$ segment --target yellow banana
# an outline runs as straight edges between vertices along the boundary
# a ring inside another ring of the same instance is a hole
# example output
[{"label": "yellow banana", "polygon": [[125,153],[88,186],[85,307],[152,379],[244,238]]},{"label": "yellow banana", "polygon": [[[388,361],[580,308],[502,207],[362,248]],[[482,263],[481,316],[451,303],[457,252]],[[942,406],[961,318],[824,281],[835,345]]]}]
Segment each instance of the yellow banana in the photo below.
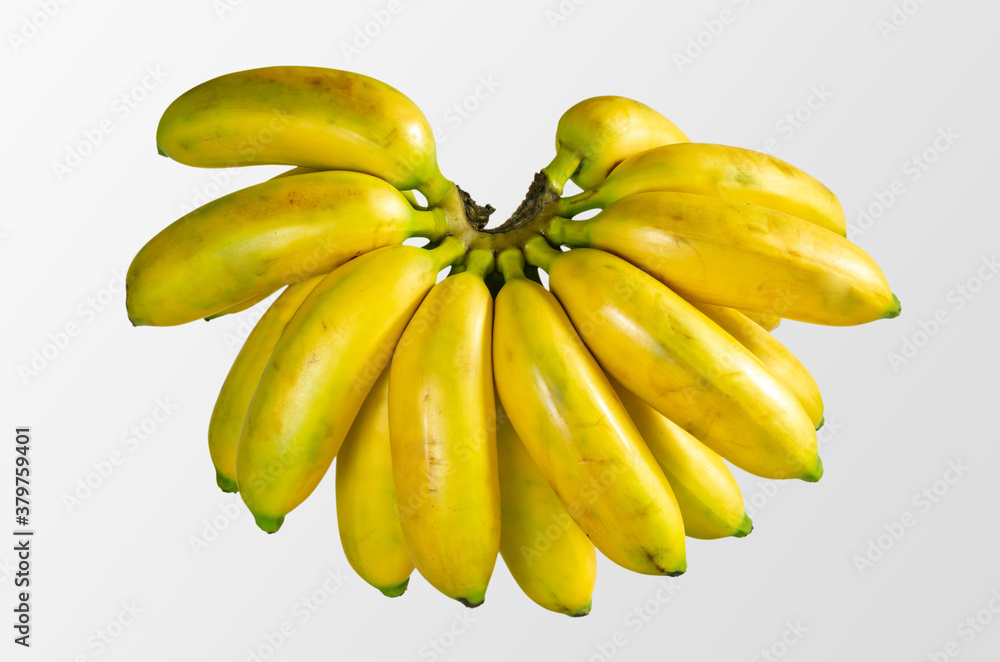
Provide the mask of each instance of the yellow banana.
[{"label": "yellow banana", "polygon": [[772,331],[780,325],[781,317],[776,315],[759,311],[740,310],[738,311],[756,323],[768,332]]},{"label": "yellow banana", "polygon": [[321,170],[352,170],[380,177],[400,190],[418,188],[431,202],[437,202],[453,187],[438,170],[433,133],[423,113],[411,100],[394,88],[373,78],[350,72],[314,67],[276,66],[231,73],[202,83],[181,95],[165,110],[157,129],[157,148],[162,154],[187,165],[202,167],[227,167],[257,164],[280,164],[304,166]]},{"label": "yellow banana", "polygon": [[714,196],[730,202],[741,202],[771,209],[795,216],[846,237],[846,221],[843,209],[837,197],[823,184],[800,169],[770,155],[743,148],[703,143],[676,143],[657,147],[634,154],[618,165],[597,188],[560,200],[558,209],[561,216],[571,217],[585,210],[605,207],[627,196],[642,192],[663,191]]},{"label": "yellow banana", "polygon": [[766,369],[792,392],[808,414],[814,425],[818,427],[823,419],[823,404],[819,387],[808,370],[786,346],[748,317],[736,310],[702,303],[692,302],[695,307],[738,341],[764,364]]},{"label": "yellow banana", "polygon": [[582,101],[565,112],[558,122],[556,142],[557,155],[551,163],[543,170],[555,191],[561,193],[566,180],[570,179],[586,191],[599,185],[618,164],[634,154],[656,146],[688,141],[687,137],[668,119],[650,107],[637,101],[619,96],[599,96]]},{"label": "yellow banana", "polygon": [[528,597],[544,608],[571,616],[583,616],[589,614],[596,577],[596,555],[594,545],[573,520],[528,453],[509,420],[503,415],[498,402],[497,443],[502,513],[500,552],[515,581]]},{"label": "yellow banana", "polygon": [[245,311],[271,296],[276,290],[264,293],[247,299],[243,301],[211,315],[204,317],[205,321],[210,321],[217,318]]},{"label": "yellow banana", "polygon": [[687,536],[703,539],[715,539],[729,536],[744,537],[752,531],[752,522],[745,512],[742,496],[737,482],[721,457],[614,380],[610,379],[612,384],[626,409],[670,484],[681,511]]},{"label": "yellow banana", "polygon": [[130,266],[126,280],[128,317],[135,325],[171,326],[206,317],[291,283],[330,271],[354,256],[416,236],[440,239],[448,229],[442,210],[416,211],[400,193],[383,180],[357,172],[314,172],[271,180],[224,196],[197,209],[165,228],[141,249]]},{"label": "yellow banana", "polygon": [[307,296],[325,276],[318,276],[289,286],[266,311],[245,341],[223,384],[210,420],[208,434],[209,448],[219,487],[226,492],[237,492],[236,469],[237,449],[245,417],[269,358],[287,323]]},{"label": "yellow banana", "polygon": [[311,493],[327,471],[370,388],[386,364],[408,320],[436,280],[437,273],[465,253],[460,241],[449,237],[433,250],[407,246],[387,247],[358,257],[328,275],[316,286],[289,321],[270,358],[246,416],[237,452],[237,479],[239,492],[261,529],[270,532],[278,530],[285,516]]},{"label": "yellow banana", "polygon": [[593,218],[579,222],[555,218],[546,233],[553,243],[600,248],[624,258],[656,277],[687,300],[760,311],[799,321],[831,325],[854,325],[899,315],[900,307],[881,270],[871,257],[847,239],[802,219],[756,206],[685,193],[649,192],[632,195],[610,205]]},{"label": "yellow banana", "polygon": [[[293,168],[278,175],[271,179],[275,179],[317,172],[315,168],[299,167]],[[400,192],[415,209],[426,211],[429,208],[421,204],[416,198],[412,190],[402,190]]]},{"label": "yellow banana", "polygon": [[495,432],[495,410],[490,356],[493,300],[482,278],[493,269],[493,255],[487,250],[470,251],[463,272],[446,278],[432,288],[404,331],[391,364],[389,408],[393,473],[402,532],[419,573],[441,592],[471,608],[483,603],[500,545],[500,503]]},{"label": "yellow banana", "polygon": [[389,597],[398,597],[404,593],[414,566],[406,546],[397,511],[391,459],[388,405],[389,371],[386,367],[371,389],[350,429],[336,458],[336,504],[339,533],[345,554],[350,564],[360,577]]},{"label": "yellow banana", "polygon": [[585,347],[554,296],[542,286],[524,277],[521,250],[509,248],[501,253],[497,261],[506,281],[496,298],[493,353],[496,388],[503,406],[525,447],[574,520],[606,557],[627,569],[646,574],[681,574],[686,568],[684,526],[673,492],[601,369]]},{"label": "yellow banana", "polygon": [[554,250],[538,236],[530,240],[525,248],[529,262],[548,271],[550,288],[603,368],[623,385],[710,448],[742,469],[764,477],[818,480],[822,473],[813,424],[792,393],[770,375],[756,357],[681,297],[638,268],[607,252],[592,249]]}]

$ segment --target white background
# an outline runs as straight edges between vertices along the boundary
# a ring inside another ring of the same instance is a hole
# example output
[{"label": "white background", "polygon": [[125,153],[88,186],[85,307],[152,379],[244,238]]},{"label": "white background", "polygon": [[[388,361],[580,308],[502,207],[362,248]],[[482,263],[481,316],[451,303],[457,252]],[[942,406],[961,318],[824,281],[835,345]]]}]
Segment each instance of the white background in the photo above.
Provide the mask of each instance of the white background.
[{"label": "white background", "polygon": [[[273,660],[756,660],[884,660],[954,659],[996,660],[1000,644],[1000,563],[996,426],[1000,279],[982,264],[1000,254],[998,93],[1000,8],[992,2],[725,0],[705,3],[400,1],[389,23],[349,58],[343,49],[388,2],[282,1],[52,2],[47,18],[38,0],[6,0],[1,18],[3,213],[0,217],[3,329],[0,490],[12,511],[14,426],[33,428],[33,648],[13,646],[13,542],[0,544],[0,625],[4,660],[205,660],[239,662],[279,641]],[[673,581],[634,575],[601,560],[591,616],[576,620],[545,612],[523,596],[499,562],[484,607],[471,611],[441,596],[415,574],[406,596],[390,601],[352,574],[337,541],[333,481],[328,479],[273,537],[259,532],[237,498],[218,491],[205,444],[210,410],[251,314],[169,329],[130,327],[118,279],[139,247],[203,194],[213,197],[267,178],[274,169],[249,169],[230,175],[185,167],[155,154],[155,125],[166,104],[191,86],[223,73],[271,64],[307,64],[355,70],[387,81],[415,99],[439,133],[443,173],[506,216],[521,199],[532,175],[552,158],[555,121],[573,102],[602,93],[642,99],[674,120],[693,140],[769,149],[821,179],[841,197],[856,241],[879,262],[904,306],[901,318],[849,329],[783,323],[775,333],[808,364],[824,391],[828,423],[820,438],[826,474],[819,484],[770,484],[736,471],[757,529],[747,539],[689,543],[687,574]],[[70,173],[55,173],[70,149],[88,152]],[[106,118],[111,130],[91,149],[78,147]],[[122,460],[106,477],[97,472],[114,451]],[[2,512],[2,536],[13,529],[13,513]],[[303,599],[324,601],[321,609],[303,612]],[[879,217],[861,220],[858,209],[871,207]],[[905,364],[892,361],[912,341]],[[929,323],[943,309],[947,323]]]}]

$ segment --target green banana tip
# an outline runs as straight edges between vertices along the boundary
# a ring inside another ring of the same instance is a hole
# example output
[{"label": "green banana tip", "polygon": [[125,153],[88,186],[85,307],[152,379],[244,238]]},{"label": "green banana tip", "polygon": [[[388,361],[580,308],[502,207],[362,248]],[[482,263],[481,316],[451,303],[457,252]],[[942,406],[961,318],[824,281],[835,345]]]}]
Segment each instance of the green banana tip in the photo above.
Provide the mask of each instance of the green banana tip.
[{"label": "green banana tip", "polygon": [[753,530],[753,524],[751,518],[745,513],[744,516],[733,535],[735,538],[742,538],[748,536]]},{"label": "green banana tip", "polygon": [[167,154],[159,144],[157,144],[157,153],[161,156],[169,158],[168,154]]},{"label": "green banana tip", "polygon": [[565,612],[567,615],[573,618],[583,617],[588,615],[591,611],[592,605],[592,601],[588,601],[585,605],[575,610]]},{"label": "green banana tip", "polygon": [[283,524],[284,516],[271,517],[254,513],[254,518],[255,522],[260,529],[269,534],[277,532]]},{"label": "green banana tip", "polygon": [[461,603],[468,608],[475,608],[481,606],[485,601],[485,597],[481,597],[477,600],[470,600],[464,597],[460,597],[456,599]]},{"label": "green banana tip", "polygon": [[825,422],[825,416],[821,416],[820,420],[816,423],[815,430],[819,430],[824,426]]},{"label": "green banana tip", "polygon": [[822,461],[818,456],[816,462],[812,471],[802,476],[801,479],[806,482],[813,483],[817,482],[822,478],[824,471]]},{"label": "green banana tip", "polygon": [[892,305],[883,317],[885,319],[892,319],[898,317],[901,313],[901,304],[897,296],[892,292]]},{"label": "green banana tip", "polygon": [[391,598],[399,597],[403,595],[408,587],[409,577],[407,577],[404,581],[394,586],[386,587],[377,587],[384,596]]},{"label": "green banana tip", "polygon": [[237,482],[233,479],[228,478],[218,471],[216,473],[216,481],[219,488],[226,493],[237,493],[238,489]]}]

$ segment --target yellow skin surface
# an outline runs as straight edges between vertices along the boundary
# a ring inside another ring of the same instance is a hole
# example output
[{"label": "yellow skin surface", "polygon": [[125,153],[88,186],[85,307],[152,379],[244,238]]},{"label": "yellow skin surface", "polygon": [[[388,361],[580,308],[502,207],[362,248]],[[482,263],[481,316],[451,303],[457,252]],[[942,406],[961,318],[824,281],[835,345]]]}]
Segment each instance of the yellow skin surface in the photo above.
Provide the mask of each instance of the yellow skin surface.
[{"label": "yellow skin surface", "polygon": [[558,122],[556,136],[557,158],[545,170],[552,178],[555,189],[559,192],[568,177],[585,191],[597,187],[618,164],[634,154],[654,146],[688,141],[687,136],[668,119],[655,110],[640,102],[620,96],[599,96],[582,101],[565,112]]},{"label": "yellow skin surface", "polygon": [[772,331],[780,325],[781,318],[779,316],[758,311],[737,310],[742,314],[759,325],[766,331]]},{"label": "yellow skin surface", "polygon": [[823,420],[823,403],[819,387],[805,365],[784,345],[768,332],[746,316],[734,309],[694,302],[694,306],[738,341],[760,360],[768,371],[792,392],[806,411],[815,426]]},{"label": "yellow skin surface", "polygon": [[391,459],[389,420],[389,370],[385,369],[370,391],[349,431],[337,456],[335,468],[337,517],[340,537],[346,558],[361,578],[391,598],[403,594],[414,567],[404,539],[397,511]]},{"label": "yellow skin surface", "polygon": [[663,191],[714,196],[726,201],[751,204],[796,216],[846,237],[846,221],[843,209],[837,197],[823,184],[800,169],[770,155],[743,148],[703,143],[679,143],[657,147],[632,155],[615,168],[597,188],[562,200],[559,204],[559,215],[570,217],[585,210],[605,207],[627,196],[642,192]]},{"label": "yellow skin surface", "polygon": [[[415,566],[426,580],[444,594],[472,608],[482,603],[496,562],[500,541],[500,502],[495,431],[495,412],[490,354],[493,299],[479,274],[467,271],[445,278],[432,289],[406,328],[392,361],[389,394],[389,417],[393,473],[401,528]],[[493,257],[484,251],[490,263]]]},{"label": "yellow skin surface", "polygon": [[730,470],[720,456],[612,379],[612,383],[628,413],[670,484],[681,511],[687,536],[702,539],[715,539],[730,536],[744,537],[752,531],[752,522],[746,514],[740,489]]},{"label": "yellow skin surface", "polygon": [[498,406],[497,440],[502,514],[500,552],[508,569],[523,592],[537,604],[549,610],[573,616],[589,614],[596,577],[596,554],[594,546],[570,516],[518,437],[510,421],[504,419]]},{"label": "yellow skin surface", "polygon": [[289,286],[272,304],[254,327],[233,363],[219,394],[209,424],[208,437],[210,456],[216,469],[218,485],[225,491],[230,492],[237,490],[236,478],[237,449],[245,417],[252,400],[261,376],[286,325],[307,296],[325,276],[316,276],[308,280]]},{"label": "yellow skin surface", "polygon": [[447,231],[442,212],[415,211],[407,200],[389,184],[370,175],[348,172],[318,172],[271,180],[230,194],[209,203],[179,219],[151,239],[134,258],[127,275],[127,311],[134,325],[175,325],[206,317],[291,283],[331,271],[353,257],[416,236],[439,238]]},{"label": "yellow skin surface", "polygon": [[550,273],[550,287],[602,367],[624,386],[724,458],[747,471],[763,477],[818,480],[822,472],[813,424],[792,393],[775,379],[750,352],[681,297],[649,275],[614,255],[593,249],[576,249],[558,254],[548,265],[540,264]]},{"label": "yellow skin surface", "polygon": [[712,197],[682,193],[651,192],[632,195],[609,206],[593,218],[583,221],[554,220],[547,234],[553,243],[598,248],[615,254],[642,268],[688,300],[764,312],[799,321],[839,326],[860,324],[898,315],[900,307],[879,267],[868,254],[842,236],[796,217],[747,204],[726,202]]},{"label": "yellow skin surface", "polygon": [[157,146],[160,153],[186,165],[215,168],[257,164],[280,164],[301,166],[322,170],[352,170],[380,177],[400,190],[418,188],[434,202],[450,187],[438,169],[433,133],[422,111],[407,97],[389,85],[357,73],[314,67],[276,66],[231,73],[202,83],[181,95],[164,112],[157,130]]},{"label": "yellow skin surface", "polygon": [[521,276],[509,278],[497,295],[494,324],[493,360],[497,391],[504,408],[525,447],[574,520],[604,555],[619,565],[636,572],[657,575],[682,573],[686,568],[684,526],[673,492],[600,367],[584,346],[556,298],[542,286]]},{"label": "yellow skin surface", "polygon": [[434,251],[410,246],[394,246],[367,253],[334,271],[316,286],[287,325],[262,376],[245,421],[237,453],[237,478],[240,494],[261,528],[272,533],[279,528],[284,516],[310,495],[327,471],[369,390],[383,369],[413,312],[433,285],[439,271],[461,257],[464,250],[458,241],[448,237]]},{"label": "yellow skin surface", "polygon": [[266,299],[275,292],[271,291],[250,298],[204,318],[207,322],[217,318],[224,316],[238,313],[246,310]]}]

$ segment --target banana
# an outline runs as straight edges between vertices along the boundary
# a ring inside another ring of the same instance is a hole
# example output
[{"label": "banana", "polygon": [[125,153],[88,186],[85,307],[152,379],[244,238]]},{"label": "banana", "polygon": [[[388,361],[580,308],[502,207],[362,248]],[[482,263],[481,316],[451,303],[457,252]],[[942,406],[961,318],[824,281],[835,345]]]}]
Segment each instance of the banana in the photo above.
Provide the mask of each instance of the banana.
[{"label": "banana", "polygon": [[545,233],[553,243],[600,248],[626,259],[649,273],[688,300],[764,312],[799,321],[838,326],[859,324],[899,315],[900,305],[875,261],[850,241],[814,224],[789,215],[748,204],[727,202],[713,197],[683,193],[650,192],[631,195],[607,207],[594,218],[571,222],[556,216]]},{"label": "banana", "polygon": [[[318,171],[316,169],[303,167],[299,167],[293,168],[278,175],[271,179],[276,179],[310,173]],[[415,196],[412,190],[401,190],[400,192],[414,208],[425,212],[428,208],[420,203]]]},{"label": "banana", "polygon": [[210,419],[208,437],[210,455],[216,470],[217,483],[224,492],[237,492],[236,469],[237,449],[245,417],[259,382],[273,350],[285,327],[306,297],[325,276],[318,276],[289,286],[268,309],[255,326],[237,356],[222,386]]},{"label": "banana", "polygon": [[398,597],[404,593],[414,566],[406,546],[397,511],[391,459],[389,421],[389,369],[385,368],[371,389],[349,431],[337,456],[335,467],[337,516],[339,532],[346,558],[360,577],[389,597]]},{"label": "banana", "polygon": [[158,152],[186,165],[211,168],[258,164],[278,164],[304,166],[320,170],[352,170],[380,177],[400,190],[418,188],[431,202],[438,202],[452,187],[438,169],[433,133],[423,113],[411,100],[394,88],[373,78],[350,72],[314,67],[274,66],[232,73],[204,82],[181,95],[165,111],[156,130]]},{"label": "banana", "polygon": [[205,321],[210,321],[217,318],[245,311],[271,296],[276,290],[264,293],[250,298],[204,318]]},{"label": "banana", "polygon": [[773,336],[745,315],[736,310],[697,302],[692,302],[695,307],[738,341],[763,363],[764,367],[780,382],[792,392],[808,414],[814,425],[818,427],[823,419],[823,404],[819,387],[808,370],[790,350]]},{"label": "banana", "polygon": [[327,471],[370,388],[386,364],[405,326],[441,270],[465,254],[463,245],[451,236],[433,250],[407,246],[393,246],[364,254],[332,272],[315,287],[286,326],[263,373],[246,417],[237,451],[237,479],[239,492],[261,529],[276,532],[285,516],[311,493]]},{"label": "banana", "polygon": [[596,555],[594,546],[573,520],[534,462],[497,403],[497,445],[502,513],[500,552],[508,569],[523,592],[533,601],[546,609],[571,616],[584,616],[590,612],[596,576]]},{"label": "banana", "polygon": [[531,456],[571,516],[599,550],[612,561],[632,571],[648,574],[680,575],[686,568],[684,526],[673,492],[600,367],[583,344],[553,294],[523,275],[523,258],[519,249],[506,249],[497,260],[506,281],[495,301],[493,360],[497,392],[507,415]]},{"label": "banana", "polygon": [[605,207],[627,196],[642,192],[664,191],[714,196],[726,201],[752,204],[795,216],[846,237],[846,219],[840,201],[827,187],[800,169],[770,155],[743,148],[712,144],[686,142],[661,146],[634,154],[618,165],[598,187],[559,201],[558,214],[571,217],[585,210]]},{"label": "banana", "polygon": [[758,311],[738,310],[741,313],[756,323],[768,332],[772,331],[780,325],[781,318],[776,315]]},{"label": "banana", "polygon": [[132,324],[163,326],[180,324],[219,313],[237,304],[317,274],[327,273],[354,256],[416,236],[440,239],[448,229],[442,210],[422,212],[414,209],[402,195],[386,182],[366,174],[340,171],[310,173],[270,180],[219,198],[186,215],[160,232],[139,251],[128,270],[126,305]]},{"label": "banana", "polygon": [[742,496],[737,482],[721,457],[611,378],[612,385],[671,486],[681,511],[687,536],[702,539],[715,539],[729,536],[744,537],[752,531],[752,522],[745,512]]},{"label": "banana", "polygon": [[583,248],[564,252],[552,248],[539,236],[528,241],[525,250],[529,262],[549,272],[549,287],[602,367],[625,387],[724,458],[747,471],[763,477],[818,480],[822,474],[814,426],[792,393],[769,374],[757,358],[681,297],[642,270],[607,252]]},{"label": "banana", "polygon": [[393,474],[402,531],[416,568],[439,591],[471,608],[483,603],[500,545],[500,500],[498,480],[493,383],[490,356],[493,300],[482,278],[493,269],[493,255],[487,250],[470,251],[463,272],[445,278],[431,290],[405,329],[392,360],[389,393],[389,418]]},{"label": "banana", "polygon": [[561,193],[566,180],[570,179],[585,191],[596,188],[619,163],[636,153],[656,146],[688,141],[687,137],[668,119],[650,107],[637,101],[619,96],[600,96],[585,100],[573,106],[563,114],[557,125],[556,140],[557,155],[551,163],[543,169],[555,191]]}]

